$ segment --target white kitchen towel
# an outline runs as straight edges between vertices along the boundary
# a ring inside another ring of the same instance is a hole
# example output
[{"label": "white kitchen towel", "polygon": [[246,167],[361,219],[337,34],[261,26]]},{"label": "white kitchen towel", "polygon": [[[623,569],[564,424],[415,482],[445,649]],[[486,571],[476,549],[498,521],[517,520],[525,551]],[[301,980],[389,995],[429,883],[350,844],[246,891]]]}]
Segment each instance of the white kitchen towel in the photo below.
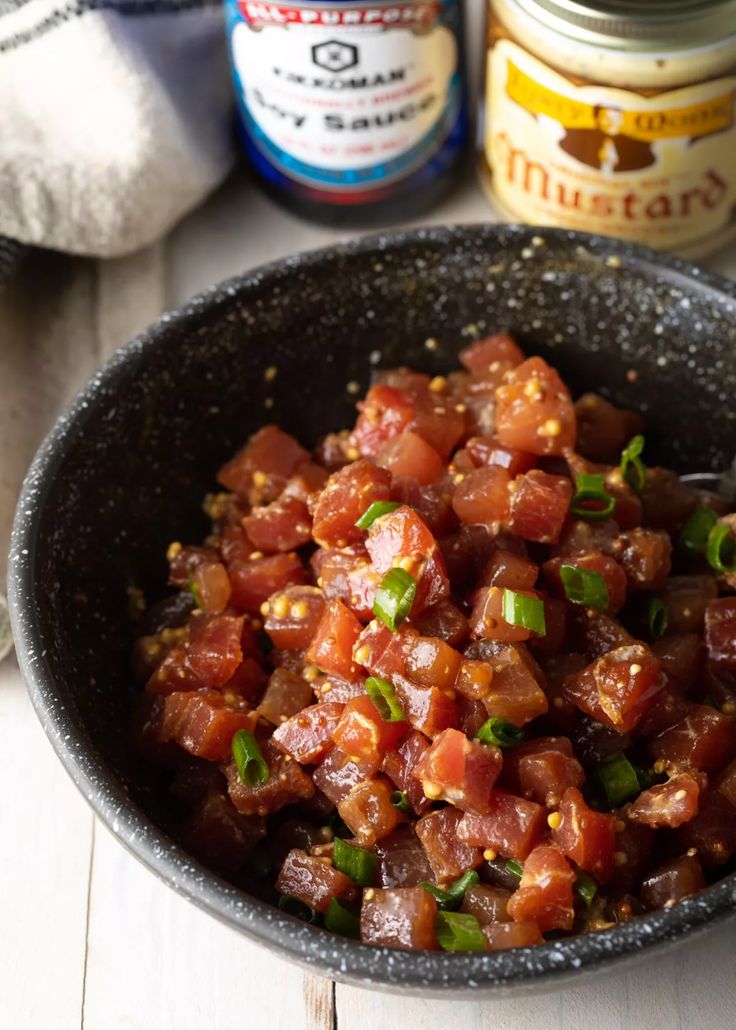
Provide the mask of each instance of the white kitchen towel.
[{"label": "white kitchen towel", "polygon": [[223,179],[234,158],[231,121],[232,97],[227,64],[223,11],[220,0],[0,0],[0,234],[23,243],[92,256],[118,256],[155,241]]}]

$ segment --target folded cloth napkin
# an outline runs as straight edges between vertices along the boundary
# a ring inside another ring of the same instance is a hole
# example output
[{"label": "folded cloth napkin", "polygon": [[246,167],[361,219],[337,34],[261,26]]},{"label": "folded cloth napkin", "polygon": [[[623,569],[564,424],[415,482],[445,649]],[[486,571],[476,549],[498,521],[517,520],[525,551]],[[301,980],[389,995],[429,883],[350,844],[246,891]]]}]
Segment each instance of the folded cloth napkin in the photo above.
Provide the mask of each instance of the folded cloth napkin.
[{"label": "folded cloth napkin", "polygon": [[[234,150],[230,124],[231,96],[221,0],[0,0],[0,234],[15,241],[86,255],[117,256],[148,244],[164,233],[223,179],[232,161]],[[18,250],[0,240],[0,268],[9,268]]]}]

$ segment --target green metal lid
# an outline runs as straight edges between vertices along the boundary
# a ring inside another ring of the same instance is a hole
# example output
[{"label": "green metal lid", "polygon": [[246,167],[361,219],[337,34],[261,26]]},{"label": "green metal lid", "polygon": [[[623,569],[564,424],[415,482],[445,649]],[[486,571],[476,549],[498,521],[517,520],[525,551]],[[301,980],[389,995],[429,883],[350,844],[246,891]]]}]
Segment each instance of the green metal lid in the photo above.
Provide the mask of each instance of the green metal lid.
[{"label": "green metal lid", "polygon": [[578,40],[603,46],[643,51],[665,51],[689,49],[726,42],[732,36],[736,42],[736,0],[582,0],[508,0],[511,4],[556,32]]}]

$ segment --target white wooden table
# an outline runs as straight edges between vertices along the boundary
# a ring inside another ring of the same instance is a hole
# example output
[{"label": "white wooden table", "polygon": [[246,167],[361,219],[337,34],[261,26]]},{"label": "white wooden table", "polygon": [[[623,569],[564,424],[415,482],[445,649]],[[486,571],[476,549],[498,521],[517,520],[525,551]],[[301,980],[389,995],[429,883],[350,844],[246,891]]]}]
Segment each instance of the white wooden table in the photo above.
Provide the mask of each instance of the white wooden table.
[{"label": "white wooden table", "polygon": [[[429,1030],[449,1026],[503,1030],[670,1030],[731,1030],[736,1027],[735,924],[723,928],[687,948],[563,993],[492,1002],[425,1002],[334,985],[296,969],[237,936],[164,887],[121,848],[92,815],[55,758],[30,706],[13,657],[0,668],[0,1030],[216,1030],[375,1030]],[[55,414],[103,359],[159,314],[217,280],[291,252],[325,244],[339,235],[303,224],[273,207],[238,171],[222,189],[160,244],[124,260],[97,263],[50,255],[34,256],[0,302],[0,561],[2,579],[13,502],[24,471]],[[492,217],[471,175],[461,189],[431,216],[434,221],[479,221]],[[711,266],[736,277],[736,250],[711,261]]]}]

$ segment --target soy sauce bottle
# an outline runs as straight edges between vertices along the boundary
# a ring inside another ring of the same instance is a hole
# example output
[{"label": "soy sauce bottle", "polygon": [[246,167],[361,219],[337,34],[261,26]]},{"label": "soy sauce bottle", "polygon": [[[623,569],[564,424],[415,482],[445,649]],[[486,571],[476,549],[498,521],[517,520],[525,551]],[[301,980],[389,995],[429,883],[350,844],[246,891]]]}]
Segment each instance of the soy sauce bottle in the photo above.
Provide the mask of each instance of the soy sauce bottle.
[{"label": "soy sauce bottle", "polygon": [[399,2],[352,0],[294,0],[284,3],[225,0],[230,53],[242,136],[252,166],[265,189],[282,204],[306,218],[328,225],[372,226],[417,215],[439,200],[459,173],[469,134],[464,72],[462,0],[406,0]]}]

